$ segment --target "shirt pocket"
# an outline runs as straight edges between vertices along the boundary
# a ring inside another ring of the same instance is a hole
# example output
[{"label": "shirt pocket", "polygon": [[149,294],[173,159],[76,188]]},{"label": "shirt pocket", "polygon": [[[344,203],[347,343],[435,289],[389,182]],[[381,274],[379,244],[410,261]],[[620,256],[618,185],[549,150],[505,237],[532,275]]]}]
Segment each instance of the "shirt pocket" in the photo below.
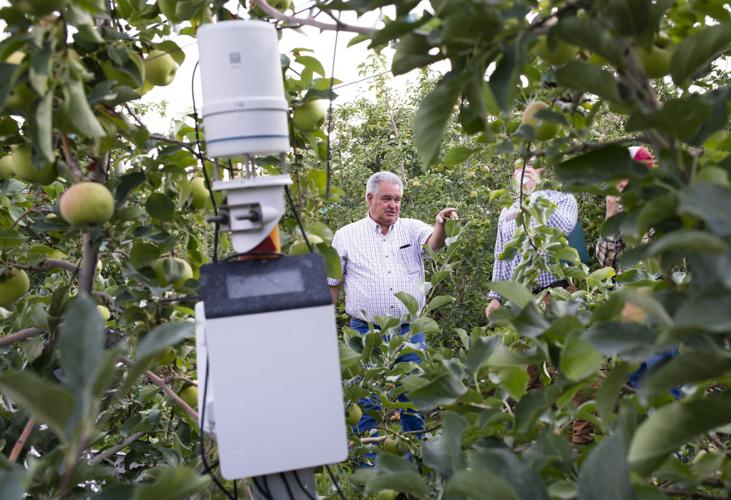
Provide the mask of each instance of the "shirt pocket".
[{"label": "shirt pocket", "polygon": [[409,275],[421,273],[423,269],[422,259],[419,250],[411,246],[411,247],[398,250],[401,260],[406,271]]}]

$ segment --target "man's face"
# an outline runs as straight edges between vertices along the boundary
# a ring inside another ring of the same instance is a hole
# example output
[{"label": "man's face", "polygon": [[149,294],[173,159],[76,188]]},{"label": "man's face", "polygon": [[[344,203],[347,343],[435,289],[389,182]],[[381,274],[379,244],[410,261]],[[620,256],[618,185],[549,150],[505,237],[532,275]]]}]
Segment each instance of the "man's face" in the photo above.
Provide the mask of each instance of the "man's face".
[{"label": "man's face", "polygon": [[523,178],[522,190],[524,195],[530,195],[535,190],[539,176],[539,170],[533,168],[530,164],[525,169],[525,175],[521,174],[523,169],[516,169],[513,173],[513,188],[516,193],[520,193],[519,189],[521,178]]},{"label": "man's face", "polygon": [[367,196],[370,217],[381,226],[389,226],[395,224],[399,216],[402,196],[402,190],[397,184],[380,183],[375,193],[369,193]]}]

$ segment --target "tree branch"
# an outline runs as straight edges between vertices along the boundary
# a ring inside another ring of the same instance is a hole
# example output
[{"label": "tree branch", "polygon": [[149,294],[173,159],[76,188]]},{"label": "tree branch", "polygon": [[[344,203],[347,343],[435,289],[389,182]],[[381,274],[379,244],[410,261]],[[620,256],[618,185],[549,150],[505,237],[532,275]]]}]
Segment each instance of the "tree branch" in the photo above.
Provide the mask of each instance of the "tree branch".
[{"label": "tree branch", "polygon": [[0,338],[0,348],[5,347],[17,342],[39,335],[45,331],[35,327],[31,327],[19,331],[13,334]]},{"label": "tree branch", "polygon": [[36,269],[40,271],[46,271],[52,268],[59,268],[67,270],[73,273],[79,272],[79,267],[75,264],[71,262],[59,259],[45,258],[39,265]]},{"label": "tree branch", "polygon": [[110,457],[114,455],[119,451],[128,446],[146,434],[145,432],[138,432],[129,436],[125,439],[116,445],[98,454],[92,458],[89,462],[90,465],[96,465]]},{"label": "tree branch", "polygon": [[269,17],[282,21],[294,24],[306,25],[315,27],[321,30],[336,31],[345,31],[368,35],[375,33],[377,29],[360,26],[350,25],[342,22],[333,24],[326,23],[318,21],[311,17],[304,18],[288,15],[281,12],[271,6],[264,0],[251,0],[251,6],[257,6]]},{"label": "tree branch", "polygon": [[676,496],[692,498],[696,498],[712,500],[722,500],[728,497],[723,497],[709,494],[701,492],[691,492],[685,491],[681,489],[669,488],[659,488],[659,491],[668,495],[672,496]]},{"label": "tree branch", "polygon": [[99,242],[96,241],[88,229],[84,234],[83,238],[82,259],[79,275],[79,289],[87,293],[91,294],[94,283],[94,277],[96,270],[96,266],[98,255]]},{"label": "tree branch", "polygon": [[32,431],[35,424],[33,418],[29,418],[17,441],[12,449],[8,459],[11,464],[16,462]]},{"label": "tree branch", "polygon": [[60,134],[62,150],[65,161],[75,182],[81,182],[85,180],[85,177],[83,173],[76,162],[72,154],[68,138],[64,132]]},{"label": "tree branch", "polygon": [[[166,395],[167,395],[196,422],[198,422],[198,413],[194,410],[184,401],[159,377],[151,371],[148,370],[144,373],[151,382],[161,388]],[[123,356],[119,359],[128,366],[134,366],[134,362],[126,356]]]}]

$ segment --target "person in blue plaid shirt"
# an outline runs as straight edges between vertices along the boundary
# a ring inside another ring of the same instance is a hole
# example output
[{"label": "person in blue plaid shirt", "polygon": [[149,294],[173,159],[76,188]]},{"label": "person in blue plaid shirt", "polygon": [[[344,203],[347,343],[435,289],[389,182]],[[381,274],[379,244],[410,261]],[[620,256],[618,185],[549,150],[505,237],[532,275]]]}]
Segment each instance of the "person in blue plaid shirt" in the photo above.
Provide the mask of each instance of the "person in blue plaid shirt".
[{"label": "person in blue plaid shirt", "polygon": [[[539,197],[546,198],[558,206],[548,220],[548,226],[559,228],[567,235],[572,231],[577,222],[578,213],[577,202],[573,195],[553,190],[535,190],[542,169],[533,169],[532,158],[525,168],[522,187],[524,196],[530,196],[531,203]],[[502,210],[499,216],[497,234],[494,252],[494,258],[492,282],[512,280],[513,272],[520,261],[520,254],[509,260],[500,260],[500,256],[504,250],[505,246],[512,240],[516,227],[516,218],[520,211],[517,200],[513,205]],[[545,271],[540,274],[534,286],[534,291],[539,291],[548,287],[563,286],[567,284],[564,280],[560,280],[549,272]],[[492,290],[488,295],[488,303],[485,313],[488,318],[497,309],[501,307],[501,296]],[[517,169],[512,173],[513,184],[517,190],[520,185],[522,169]]]}]

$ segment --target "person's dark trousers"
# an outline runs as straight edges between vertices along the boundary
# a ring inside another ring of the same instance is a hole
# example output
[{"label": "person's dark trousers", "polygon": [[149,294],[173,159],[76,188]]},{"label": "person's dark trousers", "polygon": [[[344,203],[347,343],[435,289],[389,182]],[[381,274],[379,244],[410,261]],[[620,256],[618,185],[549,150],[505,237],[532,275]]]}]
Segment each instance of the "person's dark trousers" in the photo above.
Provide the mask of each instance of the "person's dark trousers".
[{"label": "person's dark trousers", "polygon": [[[376,412],[380,410],[380,406],[376,399],[368,397],[360,400],[359,403],[363,411],[363,416],[355,427],[358,433],[362,433],[377,426],[375,419],[369,415],[369,412]],[[406,410],[400,410],[400,417],[401,427],[403,432],[417,432],[425,430],[425,420],[422,414],[410,409]],[[351,318],[349,326],[361,334],[367,334],[369,331],[368,323],[359,319]],[[409,340],[412,343],[418,345],[421,350],[425,349],[425,337],[423,332],[419,332],[412,335]],[[411,362],[420,363],[421,359],[417,353],[409,353],[397,358],[395,362]],[[407,335],[410,331],[410,324],[401,324],[401,335]],[[409,402],[408,398],[402,393],[397,399],[400,402]],[[376,328],[381,328],[377,325],[372,325]],[[384,335],[384,340],[388,340],[386,335]]]}]

